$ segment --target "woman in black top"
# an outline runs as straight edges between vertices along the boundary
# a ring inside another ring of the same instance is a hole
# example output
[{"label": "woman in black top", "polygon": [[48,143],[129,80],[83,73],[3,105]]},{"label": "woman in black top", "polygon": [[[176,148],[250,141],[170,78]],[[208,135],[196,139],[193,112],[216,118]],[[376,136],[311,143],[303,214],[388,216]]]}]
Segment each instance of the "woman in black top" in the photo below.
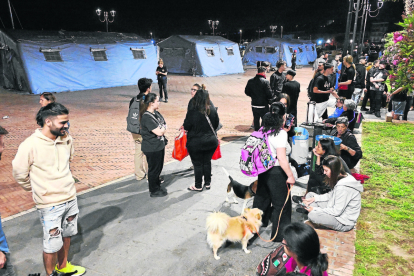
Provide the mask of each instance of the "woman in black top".
[{"label": "woman in black top", "polygon": [[362,151],[356,139],[356,138],[348,128],[349,123],[347,117],[339,117],[336,122],[336,128],[331,135],[335,136],[341,139],[343,141],[340,145],[340,156],[345,162],[352,173],[355,173],[354,167],[362,157]]},{"label": "woman in black top", "polygon": [[347,99],[351,99],[354,91],[355,89],[355,85],[354,81],[356,70],[355,71],[355,66],[353,62],[353,57],[350,55],[348,55],[344,57],[343,62],[343,66],[345,66],[345,70],[344,71],[341,75],[341,79],[339,83],[338,82],[338,87],[343,85],[347,85],[349,87],[345,90],[339,90],[339,91],[338,95],[341,96],[345,97]]},{"label": "woman in black top", "polygon": [[142,97],[140,109],[140,118],[142,142],[141,150],[146,155],[148,166],[148,178],[150,197],[159,197],[166,196],[167,192],[160,187],[161,182],[160,177],[163,167],[165,152],[165,146],[167,141],[164,135],[167,129],[166,123],[162,115],[157,111],[159,107],[159,100],[155,93],[150,93]]},{"label": "woman in black top", "polygon": [[160,97],[159,100],[161,103],[163,100],[163,91],[165,95],[165,101],[163,102],[167,103],[168,101],[167,82],[167,77],[168,71],[166,67],[164,66],[163,61],[161,58],[158,63],[158,68],[157,66],[156,72],[159,88]]},{"label": "woman in black top", "polygon": [[[201,89],[196,92],[189,109],[188,109],[184,123],[184,129],[188,132],[187,137],[187,148],[194,167],[195,179],[195,185],[188,188],[188,190],[201,192],[203,188],[210,189],[211,181],[211,159],[218,145],[218,140],[214,130],[217,129],[219,122],[219,118],[216,109],[211,106],[208,91]],[[204,187],[203,184],[203,175],[204,177]]]}]

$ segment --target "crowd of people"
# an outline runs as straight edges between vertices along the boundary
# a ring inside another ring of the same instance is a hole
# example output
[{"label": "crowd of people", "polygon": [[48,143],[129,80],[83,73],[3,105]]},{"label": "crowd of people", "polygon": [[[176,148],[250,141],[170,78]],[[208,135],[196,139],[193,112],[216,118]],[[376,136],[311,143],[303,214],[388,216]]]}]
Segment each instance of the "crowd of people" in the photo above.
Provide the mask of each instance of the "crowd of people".
[{"label": "crowd of people", "polygon": [[[308,95],[316,104],[316,115],[321,122],[333,126],[331,136],[340,138],[342,142],[338,149],[332,139],[320,139],[313,151],[316,158],[315,170],[311,171],[305,196],[290,196],[290,189],[296,183],[291,164],[295,162],[291,157],[291,140],[295,134],[294,127],[298,125],[297,115],[300,85],[295,79],[296,69],[286,71],[286,64],[282,61],[277,62],[275,71],[267,81],[271,63],[265,62],[257,69],[257,74],[246,83],[245,94],[251,98],[254,130],[268,133],[269,151],[276,163],[273,167],[258,176],[258,184],[252,207],[263,210],[263,228],[272,223],[271,235],[274,242],[282,242],[288,255],[292,257],[287,267],[292,271],[299,270],[309,275],[326,275],[327,255],[320,253],[317,234],[312,227],[324,227],[338,231],[348,231],[354,228],[360,212],[363,187],[352,175],[358,162],[362,157],[362,151],[352,131],[351,123],[355,121],[355,112],[361,96],[365,93],[361,111],[366,110],[366,102],[370,99],[371,109],[368,113],[379,114],[386,88],[387,73],[383,61],[375,61],[371,69],[365,67],[365,58],[360,57],[359,64],[355,65],[352,56],[346,56],[342,59],[339,54],[330,62],[324,53],[314,64],[315,73],[308,89]],[[68,260],[71,236],[76,235],[79,210],[76,197],[75,181],[71,173],[69,164],[74,154],[73,140],[69,133],[69,109],[57,102],[53,93],[44,93],[39,97],[41,107],[35,118],[39,128],[20,145],[13,162],[13,176],[23,189],[32,191],[43,229],[43,259],[47,275],[84,275],[85,268],[71,264]],[[165,197],[168,193],[161,185],[164,180],[161,176],[165,155],[167,124],[159,109],[161,101],[168,102],[167,83],[167,69],[160,59],[156,72],[159,88],[159,96],[152,92],[152,80],[144,77],[138,80],[138,95],[130,100],[126,127],[135,142],[135,176],[137,180],[147,179],[150,197]],[[189,191],[200,192],[211,187],[211,159],[219,144],[216,131],[220,128],[219,115],[204,85],[194,84],[191,89],[187,112],[181,128],[187,135],[187,147],[194,171],[194,185],[188,186]],[[403,89],[396,89],[391,94],[391,108],[395,116],[403,115],[403,119],[412,103],[412,96],[407,96]],[[292,201],[302,205],[297,211],[308,215],[307,224],[291,223]],[[0,267],[8,262],[8,246],[0,224]],[[327,107],[331,98],[336,98],[334,114],[328,115]],[[8,132],[0,126],[0,158],[4,145],[3,138]],[[13,270],[13,265],[7,264],[8,269]]]}]

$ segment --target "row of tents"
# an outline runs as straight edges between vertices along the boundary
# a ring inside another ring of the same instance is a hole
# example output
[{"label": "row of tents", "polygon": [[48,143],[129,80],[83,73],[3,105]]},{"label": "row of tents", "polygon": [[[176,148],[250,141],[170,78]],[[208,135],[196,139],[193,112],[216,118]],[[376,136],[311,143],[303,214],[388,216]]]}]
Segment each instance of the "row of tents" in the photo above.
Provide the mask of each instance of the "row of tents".
[{"label": "row of tents", "polygon": [[235,74],[244,73],[243,65],[255,65],[257,61],[270,61],[273,67],[281,57],[291,67],[291,54],[297,49],[297,64],[307,64],[316,59],[316,46],[309,41],[285,39],[262,38],[247,45],[246,53],[242,61],[238,44],[218,36],[194,36],[182,35],[172,36],[158,43],[156,47],[151,41],[130,33],[113,33],[50,31],[0,30],[0,85],[5,88],[29,92],[35,94],[40,94],[44,92],[61,92],[131,85],[135,85],[138,79],[143,77],[150,78],[156,83],[155,72],[159,58],[162,58],[170,73],[209,77],[227,74]]}]

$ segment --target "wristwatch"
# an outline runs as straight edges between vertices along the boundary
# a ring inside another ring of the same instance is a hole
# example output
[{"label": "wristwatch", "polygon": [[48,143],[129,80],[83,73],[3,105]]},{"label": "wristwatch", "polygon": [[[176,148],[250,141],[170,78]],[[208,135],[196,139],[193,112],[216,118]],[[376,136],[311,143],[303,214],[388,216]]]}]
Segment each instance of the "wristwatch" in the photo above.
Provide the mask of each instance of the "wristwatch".
[{"label": "wristwatch", "polygon": [[350,149],[348,146],[347,149],[348,153]]}]

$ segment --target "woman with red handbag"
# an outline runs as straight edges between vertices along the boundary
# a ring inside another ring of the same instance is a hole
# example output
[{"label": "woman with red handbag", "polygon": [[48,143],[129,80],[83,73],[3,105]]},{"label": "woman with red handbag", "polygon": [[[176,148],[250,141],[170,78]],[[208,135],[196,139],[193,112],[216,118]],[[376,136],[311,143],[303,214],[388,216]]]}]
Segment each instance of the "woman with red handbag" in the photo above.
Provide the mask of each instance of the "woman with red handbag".
[{"label": "woman with red handbag", "polygon": [[343,66],[345,67],[344,71],[341,75],[341,82],[338,83],[338,96],[343,97],[347,99],[351,99],[354,91],[355,89],[355,78],[356,70],[355,65],[353,62],[353,57],[350,55],[348,55],[344,57],[343,62]]},{"label": "woman with red handbag", "polygon": [[[189,187],[187,190],[201,192],[203,188],[210,189],[211,185],[211,160],[219,144],[215,131],[219,124],[219,118],[216,109],[211,106],[208,91],[201,89],[199,89],[194,96],[187,112],[183,127],[187,133],[187,148],[194,167],[195,179],[195,185]],[[203,176],[204,178],[204,187],[203,184]]]}]

